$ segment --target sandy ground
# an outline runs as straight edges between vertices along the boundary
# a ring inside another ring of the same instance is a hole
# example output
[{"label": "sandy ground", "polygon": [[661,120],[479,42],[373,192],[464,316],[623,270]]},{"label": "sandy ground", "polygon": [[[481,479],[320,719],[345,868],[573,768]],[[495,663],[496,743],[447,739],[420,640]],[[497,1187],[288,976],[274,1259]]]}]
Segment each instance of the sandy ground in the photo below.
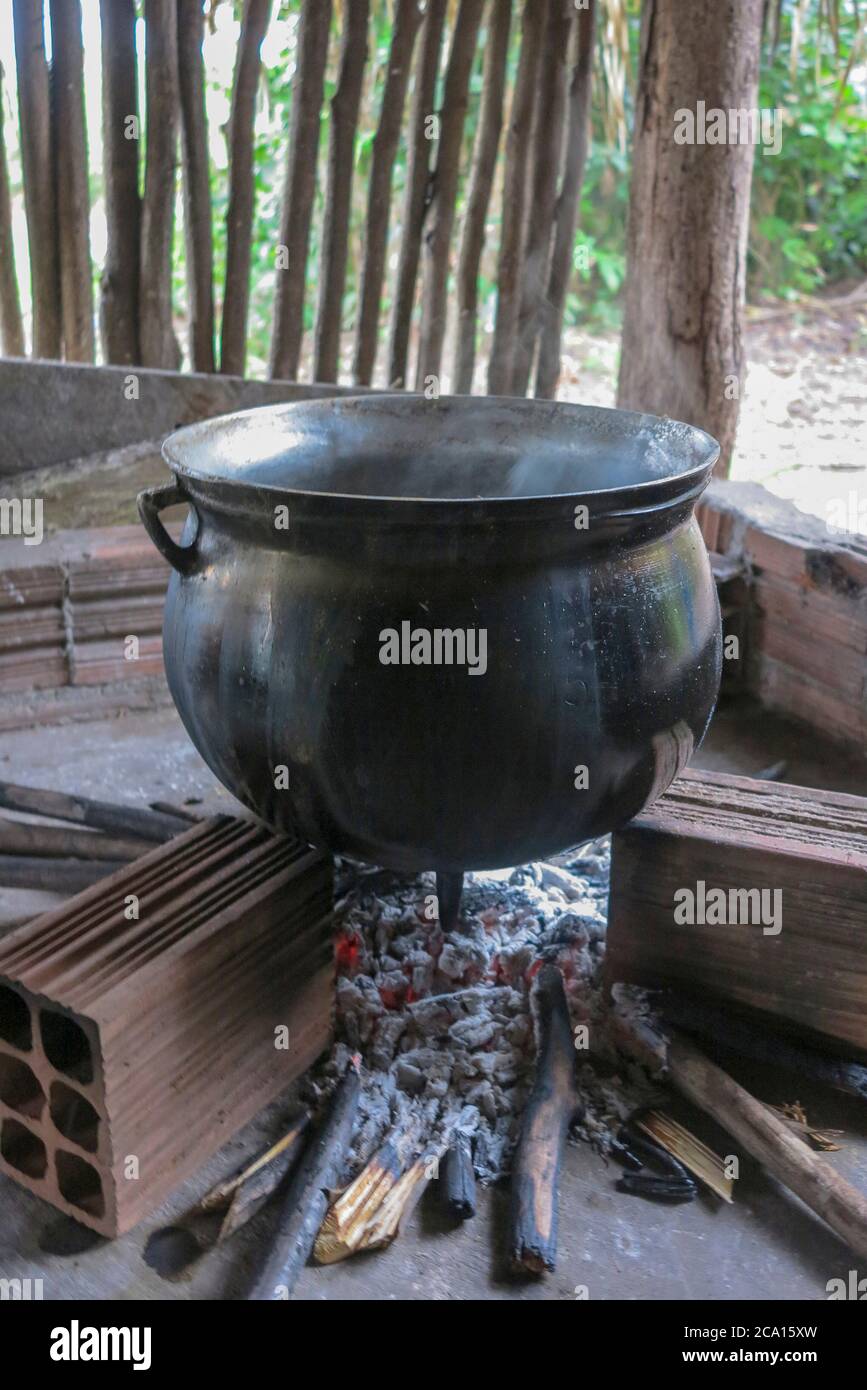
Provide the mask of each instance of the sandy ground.
[{"label": "sandy ground", "polygon": [[[856,301],[806,313],[778,310],[749,313],[746,334],[748,369],[741,399],[741,412],[731,478],[759,482],[773,493],[830,522],[867,535],[867,300]],[[571,330],[566,337],[561,398],[602,405],[614,405],[619,344],[617,335],[598,337]]]}]

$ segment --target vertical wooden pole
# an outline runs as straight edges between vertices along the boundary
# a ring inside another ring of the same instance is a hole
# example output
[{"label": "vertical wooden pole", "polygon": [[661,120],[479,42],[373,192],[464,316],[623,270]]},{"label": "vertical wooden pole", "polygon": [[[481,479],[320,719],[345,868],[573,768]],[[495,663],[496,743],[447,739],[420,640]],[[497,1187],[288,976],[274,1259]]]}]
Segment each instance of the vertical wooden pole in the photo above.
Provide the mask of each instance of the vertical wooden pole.
[{"label": "vertical wooden pole", "polygon": [[205,104],[203,55],[204,19],[202,0],[177,0],[178,60],[182,132],[186,264],[190,328],[189,352],[193,369],[202,372],[215,372],[214,340],[213,242],[207,121]]},{"label": "vertical wooden pole", "polygon": [[492,0],[485,55],[482,99],[461,241],[457,277],[457,307],[454,393],[459,394],[471,393],[475,362],[479,267],[485,239],[485,229],[503,120],[506,69],[511,23],[511,0]]},{"label": "vertical wooden pole", "polygon": [[469,81],[475,57],[478,32],[485,0],[461,0],[456,21],[445,80],[441,126],[433,186],[433,196],[428,212],[427,230],[423,238],[424,261],[421,326],[415,388],[423,389],[430,377],[439,377],[445,336],[449,256],[459,182],[462,141],[468,103]]},{"label": "vertical wooden pole", "polygon": [[0,64],[0,338],[3,355],[17,357],[25,356],[25,342],[15,263],[12,222],[12,208],[4,129],[5,105],[3,95],[4,71]]},{"label": "vertical wooden pole", "polygon": [[100,289],[100,328],[104,355],[108,362],[127,365],[140,362],[138,315],[141,203],[138,184],[140,138],[135,30],[136,21],[134,0],[100,0],[102,55],[102,113],[103,158],[107,232],[107,248]]},{"label": "vertical wooden pole", "polygon": [[34,357],[59,359],[62,340],[54,149],[51,126],[49,76],[45,53],[43,0],[13,0],[13,10],[22,168],[31,272],[31,293],[33,326],[32,349]]},{"label": "vertical wooden pole", "polygon": [[567,88],[567,60],[571,25],[575,13],[570,0],[550,0],[534,117],[531,161],[532,171],[528,181],[522,266],[520,275],[521,297],[510,393],[519,396],[526,395],[534,360],[542,305],[548,282],[557,194],[557,184],[562,155]]},{"label": "vertical wooden pole", "polygon": [[314,381],[333,382],[338,380],[340,337],[347,258],[355,139],[367,52],[369,0],[345,0],[345,8],[338,83],[331,104],[330,136],[327,195],[322,237],[321,273],[322,285],[317,314],[314,369]]},{"label": "vertical wooden pole", "polygon": [[536,397],[549,398],[555,397],[560,371],[562,328],[566,299],[571,273],[582,186],[591,133],[590,107],[595,13],[595,0],[589,0],[588,7],[579,12],[575,36],[577,50],[568,99],[568,119],[563,179],[557,207],[547,300],[543,305],[539,352],[535,391]]},{"label": "vertical wooden pole", "polygon": [[256,98],[260,69],[260,51],[268,24],[273,0],[245,0],[238,48],[235,65],[228,139],[229,147],[229,195],[227,215],[226,271],[221,326],[220,372],[243,375],[246,361],[246,338],[250,291],[251,247],[254,205],[253,140]]},{"label": "vertical wooden pole", "polygon": [[750,110],[757,107],[762,0],[743,0],[737,5],[718,5],[715,0],[693,0],[687,25],[677,0],[644,0],[636,108],[618,406],[670,416],[705,428],[721,442],[718,473],[727,473],[735,436],[744,371],[742,332],[750,193],[755,146],[749,138],[716,144],[705,141],[704,112]]},{"label": "vertical wooden pole", "polygon": [[57,216],[60,265],[62,319],[65,358],[70,361],[92,362],[94,358],[94,308],[89,226],[90,210],[87,136],[85,117],[81,0],[50,0],[52,48],[51,78],[55,165],[57,185]]},{"label": "vertical wooden pole", "polygon": [[303,334],[307,262],[320,133],[320,119],[332,8],[331,0],[304,0],[301,16],[297,65],[292,101],[292,124],[282,206],[279,254],[286,260],[278,262],[270,368],[270,375],[275,378],[297,378]]},{"label": "vertical wooden pole", "polygon": [[416,74],[410,129],[410,150],[402,222],[402,234],[395,294],[392,311],[388,380],[392,386],[403,387],[406,381],[410,330],[420,255],[421,235],[431,189],[431,154],[433,142],[430,136],[430,122],[434,114],[435,91],[439,67],[447,0],[428,0],[424,16],[419,59]]},{"label": "vertical wooden pole", "polygon": [[366,385],[371,384],[378,343],[380,304],[384,274],[389,222],[392,173],[401,130],[401,123],[411,66],[413,48],[421,19],[418,0],[397,0],[387,72],[378,126],[374,139],[368,193],[364,256],[353,368],[354,382]]},{"label": "vertical wooden pole", "polygon": [[507,140],[498,267],[498,290],[495,328],[488,368],[488,392],[494,395],[504,395],[510,392],[520,301],[520,271],[523,245],[525,192],[530,149],[532,118],[547,7],[542,0],[527,0],[523,11],[521,51],[513,96]]},{"label": "vertical wooden pole", "polygon": [[175,369],[179,366],[180,355],[173,329],[172,300],[172,262],[179,98],[176,0],[144,0],[145,40],[146,115],[147,119],[145,181],[141,223],[140,283],[139,288],[141,361],[146,366]]}]

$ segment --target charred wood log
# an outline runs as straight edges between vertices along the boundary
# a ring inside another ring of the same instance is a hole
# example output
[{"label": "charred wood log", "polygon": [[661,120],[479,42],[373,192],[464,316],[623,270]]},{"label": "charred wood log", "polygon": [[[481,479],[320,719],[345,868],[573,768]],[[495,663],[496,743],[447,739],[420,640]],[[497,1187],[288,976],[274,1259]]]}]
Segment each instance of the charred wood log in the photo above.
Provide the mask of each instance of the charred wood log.
[{"label": "charred wood log", "polygon": [[471,1141],[468,1135],[458,1132],[454,1137],[444,1157],[441,1176],[443,1201],[448,1213],[460,1221],[470,1219],[476,1215],[476,1188]]},{"label": "charred wood log", "polygon": [[148,841],[161,843],[189,828],[184,818],[153,811],[113,804],[45,789],[0,782],[0,808],[72,822],[100,830],[135,836]]},{"label": "charred wood log", "polygon": [[22,857],[0,853],[0,887],[34,889],[49,892],[72,894],[76,893],[123,867],[122,861],[87,860],[71,858],[44,858]]},{"label": "charred wood log", "polygon": [[0,817],[0,853],[5,854],[51,858],[73,858],[93,860],[111,860],[131,862],[152,848],[154,843],[139,839],[123,839],[88,830],[78,830],[60,826],[27,823]]},{"label": "charred wood log", "polygon": [[539,973],[534,991],[538,1031],[536,1076],[524,1114],[512,1178],[509,1247],[512,1266],[517,1273],[539,1275],[556,1267],[558,1186],[563,1147],[580,1102],[574,1076],[575,1046],[562,977],[555,965],[545,965]]},{"label": "charred wood log", "polygon": [[339,1184],[357,1110],[360,1091],[360,1062],[356,1057],[338,1086],[326,1118],[312,1138],[297,1170],[291,1179],[281,1206],[273,1247],[265,1259],[248,1296],[248,1301],[281,1301],[289,1298],[312,1249],[328,1206],[328,1192]]}]

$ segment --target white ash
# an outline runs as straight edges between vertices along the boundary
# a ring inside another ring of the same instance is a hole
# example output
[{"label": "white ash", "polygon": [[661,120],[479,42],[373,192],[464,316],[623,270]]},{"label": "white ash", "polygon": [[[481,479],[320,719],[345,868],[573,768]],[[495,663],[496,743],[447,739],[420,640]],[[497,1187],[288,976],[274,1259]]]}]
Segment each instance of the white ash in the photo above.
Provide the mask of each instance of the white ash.
[{"label": "white ash", "polygon": [[532,982],[542,962],[555,962],[562,972],[573,1025],[587,1024],[594,1063],[577,1068],[584,1107],[576,1131],[605,1150],[624,1117],[646,1098],[647,1087],[639,1072],[620,1060],[610,1029],[601,976],[607,906],[609,851],[607,840],[595,842],[564,863],[535,863],[510,871],[466,874],[459,927],[446,936],[434,914],[435,884],[432,873],[409,880],[345,862],[340,865],[338,921],[337,1041],[322,1081],[330,1086],[353,1052],[361,1053],[364,1079],[360,1111],[350,1157],[353,1170],[371,1155],[389,1127],[422,1115],[426,1125],[447,1133],[454,1125],[474,1136],[474,1163],[480,1180],[493,1181],[507,1174],[533,1072],[535,1043],[530,1004]]}]

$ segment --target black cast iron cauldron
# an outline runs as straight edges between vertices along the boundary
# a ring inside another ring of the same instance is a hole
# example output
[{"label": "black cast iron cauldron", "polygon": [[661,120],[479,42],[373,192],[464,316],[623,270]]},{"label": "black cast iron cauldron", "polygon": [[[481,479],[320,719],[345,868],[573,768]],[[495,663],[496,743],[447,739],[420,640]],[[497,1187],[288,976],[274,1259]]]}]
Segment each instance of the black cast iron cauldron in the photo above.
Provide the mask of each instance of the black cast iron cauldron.
[{"label": "black cast iron cauldron", "polygon": [[[247,411],[180,429],[163,447],[176,481],[138,498],[144,525],[172,566],[164,623],[165,664],[171,692],[191,738],[221,782],[272,827],[400,871],[436,870],[442,875],[519,864],[567,849],[624,823],[663,791],[699,743],[712,712],[720,679],[720,617],[713,579],[694,510],[718,454],[717,443],[696,428],[646,415],[523,399],[373,395],[301,402]],[[180,547],[158,520],[161,509],[180,500],[192,508]]]}]

